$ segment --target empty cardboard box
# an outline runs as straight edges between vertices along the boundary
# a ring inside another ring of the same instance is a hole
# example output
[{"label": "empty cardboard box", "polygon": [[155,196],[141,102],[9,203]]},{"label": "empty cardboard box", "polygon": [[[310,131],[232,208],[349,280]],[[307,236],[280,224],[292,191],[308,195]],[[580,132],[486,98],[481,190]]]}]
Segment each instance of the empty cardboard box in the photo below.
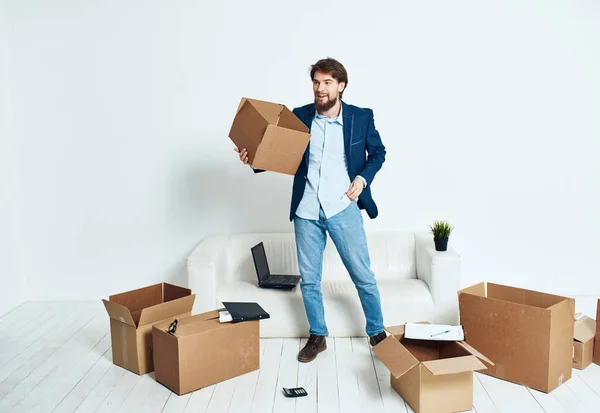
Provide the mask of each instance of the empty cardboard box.
[{"label": "empty cardboard box", "polygon": [[460,322],[464,329],[466,341],[494,361],[495,366],[489,366],[483,373],[544,392],[549,392],[571,378],[574,328],[574,313],[575,301],[570,298],[491,283],[481,283],[459,291],[459,300]]},{"label": "empty cardboard box", "polygon": [[597,304],[596,327],[596,337],[594,347],[594,357],[593,359],[594,363],[600,365],[600,299],[599,299]]},{"label": "empty cardboard box", "polygon": [[575,320],[573,348],[573,368],[580,369],[584,369],[590,365],[593,360],[594,342],[594,338],[596,334],[596,321],[586,316],[581,316],[580,318]]},{"label": "empty cardboard box", "polygon": [[103,300],[107,312],[110,318],[113,363],[141,375],[153,371],[152,342],[152,325],[170,317],[190,315],[195,298],[188,289],[166,283],[162,283],[110,296],[108,300]]},{"label": "empty cardboard box", "polygon": [[191,392],[222,381],[259,369],[260,361],[259,320],[234,323],[220,323],[218,310],[179,319],[175,333],[168,332],[172,320],[167,320],[154,326],[152,331],[154,346],[155,379],[179,395]]},{"label": "empty cardboard box", "polygon": [[404,325],[386,328],[391,335],[374,347],[374,351],[385,366],[391,371],[391,386],[397,391],[416,413],[452,413],[473,409],[473,371],[486,369],[486,365],[482,363],[482,359],[489,365],[494,365],[491,361],[465,342],[418,340],[404,338]]},{"label": "empty cardboard box", "polygon": [[310,137],[309,130],[303,122],[298,118],[284,105],[254,99],[242,98],[232,125],[229,136],[238,148],[247,150],[249,163],[253,168],[293,175],[295,174],[306,150]]}]

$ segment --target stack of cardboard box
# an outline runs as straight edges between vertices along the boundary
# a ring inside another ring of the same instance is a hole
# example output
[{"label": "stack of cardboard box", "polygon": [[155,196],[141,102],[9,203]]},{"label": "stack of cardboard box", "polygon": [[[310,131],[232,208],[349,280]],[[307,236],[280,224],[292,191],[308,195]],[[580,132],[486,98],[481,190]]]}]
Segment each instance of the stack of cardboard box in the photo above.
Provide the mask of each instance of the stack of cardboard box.
[{"label": "stack of cardboard box", "polygon": [[[236,323],[220,323],[218,311],[191,316],[195,295],[188,289],[166,283],[162,283],[114,295],[103,301],[110,320],[113,363],[141,375],[154,371],[156,380],[178,394],[184,394],[254,370],[259,369],[259,321],[252,321]],[[175,333],[168,332],[169,327],[174,320],[178,321]]]}]

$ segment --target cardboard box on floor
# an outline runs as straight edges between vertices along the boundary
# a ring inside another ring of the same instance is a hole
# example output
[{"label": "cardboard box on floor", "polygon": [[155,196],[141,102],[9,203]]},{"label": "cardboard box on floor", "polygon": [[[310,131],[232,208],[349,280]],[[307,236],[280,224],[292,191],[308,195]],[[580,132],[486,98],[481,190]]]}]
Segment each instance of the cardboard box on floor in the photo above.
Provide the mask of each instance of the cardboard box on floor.
[{"label": "cardboard box on floor", "polygon": [[594,348],[594,355],[593,359],[594,363],[600,365],[600,300],[599,298],[597,305],[596,326],[596,336]]},{"label": "cardboard box on floor", "polygon": [[253,168],[293,175],[295,174],[306,150],[310,137],[309,130],[303,122],[298,118],[284,105],[254,99],[242,98],[228,136],[240,149],[245,148],[248,152],[249,163]]},{"label": "cardboard box on floor", "polygon": [[102,300],[110,319],[113,363],[140,375],[145,374],[154,370],[152,352],[152,325],[169,317],[190,315],[195,298],[189,289],[165,283],[161,283],[111,296],[106,300]]},{"label": "cardboard box on floor", "polygon": [[152,329],[154,352],[155,379],[176,393],[180,395],[259,369],[260,361],[259,320],[234,323],[220,323],[218,310],[179,319],[175,333],[166,332],[173,318],[157,324]]},{"label": "cardboard box on floor", "polygon": [[495,366],[490,366],[482,373],[523,385],[544,392],[549,392],[571,378],[573,359],[574,315],[575,301],[570,298],[491,283],[481,283],[459,291],[459,300],[460,322],[464,329],[466,341],[494,361]]},{"label": "cardboard box on floor", "polygon": [[485,360],[490,365],[494,365],[491,361],[465,342],[419,340],[404,338],[404,325],[386,328],[391,335],[374,347],[374,351],[385,366],[390,370],[392,387],[397,391],[416,413],[452,413],[473,409],[473,371],[485,369],[486,367],[481,360]]},{"label": "cardboard box on floor", "polygon": [[573,347],[573,368],[580,369],[584,369],[590,365],[593,361],[594,343],[594,338],[596,334],[596,321],[586,316],[583,316],[575,321],[575,325]]}]

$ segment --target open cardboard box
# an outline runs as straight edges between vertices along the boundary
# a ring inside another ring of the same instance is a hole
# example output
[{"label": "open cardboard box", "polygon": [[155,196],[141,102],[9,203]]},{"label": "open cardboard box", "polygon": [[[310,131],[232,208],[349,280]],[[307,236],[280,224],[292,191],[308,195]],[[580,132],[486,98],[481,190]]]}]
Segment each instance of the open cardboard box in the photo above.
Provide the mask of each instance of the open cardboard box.
[{"label": "open cardboard box", "polygon": [[594,343],[594,338],[596,334],[596,321],[586,316],[583,316],[575,321],[575,325],[573,347],[573,368],[580,369],[584,369],[590,365],[593,361]]},{"label": "open cardboard box", "polygon": [[239,149],[247,149],[249,163],[252,168],[294,175],[298,168],[308,145],[311,136],[306,125],[289,110],[285,105],[248,98],[242,98],[232,125],[229,136]]},{"label": "open cardboard box", "polygon": [[494,365],[491,361],[465,342],[461,341],[447,341],[417,340],[404,338],[404,325],[385,328],[391,335],[377,345],[373,349],[379,358],[391,373],[391,385],[397,391],[416,413],[452,413],[473,409],[473,371],[486,369],[486,365],[482,363],[482,359],[489,365]]},{"label": "open cardboard box", "polygon": [[189,289],[165,283],[161,283],[111,296],[106,300],[102,300],[110,319],[113,363],[140,375],[153,371],[152,342],[152,325],[169,317],[190,315],[194,303],[195,297]]},{"label": "open cardboard box", "polygon": [[260,364],[259,320],[230,323],[220,323],[218,310],[178,319],[177,327],[174,333],[167,332],[173,319],[169,319],[157,324],[153,328],[155,379],[176,393],[181,395],[258,369]]},{"label": "open cardboard box", "polygon": [[464,329],[466,341],[494,361],[495,366],[490,366],[482,373],[523,385],[544,392],[549,392],[571,378],[573,358],[574,317],[575,299],[491,283],[480,283],[458,292],[459,300],[460,322]]}]

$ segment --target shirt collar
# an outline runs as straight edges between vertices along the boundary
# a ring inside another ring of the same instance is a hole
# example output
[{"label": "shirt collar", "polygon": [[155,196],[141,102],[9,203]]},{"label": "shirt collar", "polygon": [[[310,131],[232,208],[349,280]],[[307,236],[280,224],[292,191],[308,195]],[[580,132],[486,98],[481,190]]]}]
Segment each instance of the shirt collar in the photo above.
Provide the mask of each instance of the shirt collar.
[{"label": "shirt collar", "polygon": [[328,118],[327,116],[319,114],[317,110],[315,108],[315,117],[319,119],[324,119],[329,122],[331,123],[336,122],[340,124],[341,125],[343,125],[343,105],[341,105],[340,110],[340,112],[337,118]]}]

